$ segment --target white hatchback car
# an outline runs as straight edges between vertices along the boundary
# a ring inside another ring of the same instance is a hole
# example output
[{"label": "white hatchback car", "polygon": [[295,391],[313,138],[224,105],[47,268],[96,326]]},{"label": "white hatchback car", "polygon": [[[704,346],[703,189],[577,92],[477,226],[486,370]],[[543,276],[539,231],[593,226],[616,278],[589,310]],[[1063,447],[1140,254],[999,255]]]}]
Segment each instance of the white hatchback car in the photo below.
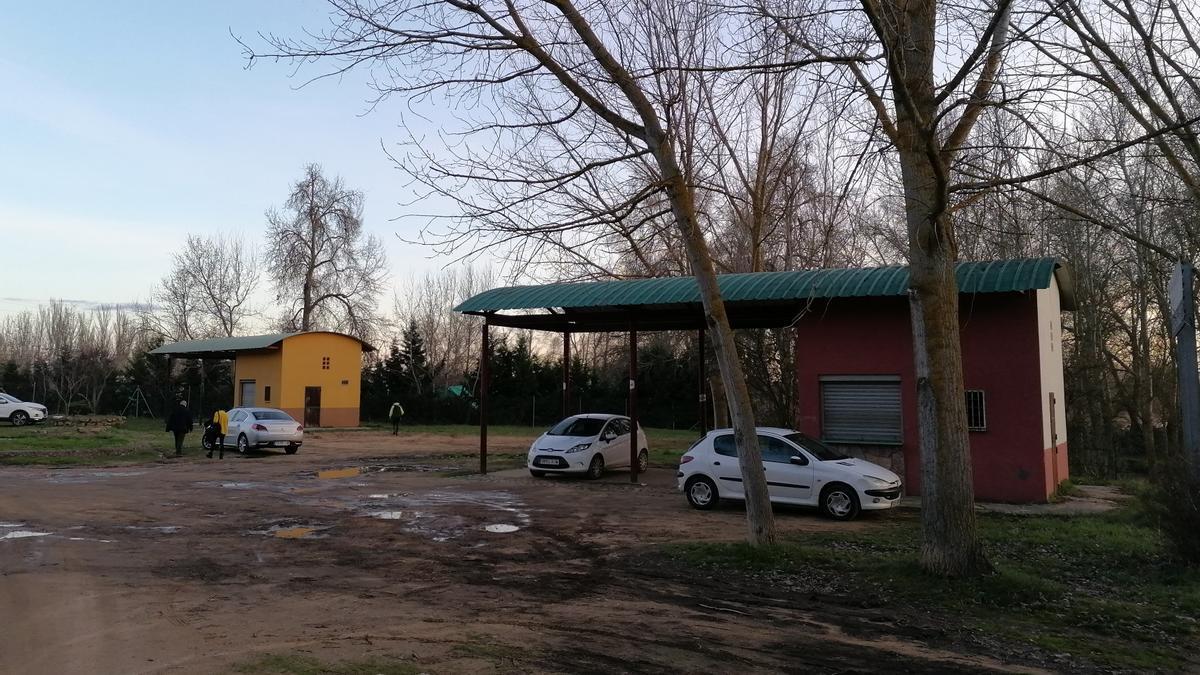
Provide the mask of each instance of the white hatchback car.
[{"label": "white hatchback car", "polygon": [[[852,520],[863,510],[890,509],[897,504],[902,493],[901,479],[895,473],[879,465],[863,460],[850,458],[818,441],[792,429],[761,427],[756,429],[772,503],[818,506],[825,515],[840,520]],[[678,474],[678,486],[694,508],[711,510],[722,499],[744,500],[741,469],[731,428],[711,431],[698,441],[682,456]]]},{"label": "white hatchback car", "polygon": [[45,420],[47,416],[47,408],[40,404],[22,401],[10,395],[0,393],[0,419],[6,419],[14,426],[20,426]]},{"label": "white hatchback car", "polygon": [[[630,439],[631,421],[627,417],[608,414],[583,414],[566,418],[534,441],[528,452],[527,465],[532,476],[541,477],[549,473],[571,473],[584,474],[590,478],[599,478],[606,468],[630,467]],[[644,432],[638,428],[638,472],[645,472],[648,465],[648,446]]]},{"label": "white hatchback car", "polygon": [[284,411],[270,408],[235,408],[228,411],[229,419],[228,430],[224,443],[227,448],[232,442],[242,455],[251,449],[265,447],[284,447],[286,454],[295,454],[303,442],[304,427]]}]

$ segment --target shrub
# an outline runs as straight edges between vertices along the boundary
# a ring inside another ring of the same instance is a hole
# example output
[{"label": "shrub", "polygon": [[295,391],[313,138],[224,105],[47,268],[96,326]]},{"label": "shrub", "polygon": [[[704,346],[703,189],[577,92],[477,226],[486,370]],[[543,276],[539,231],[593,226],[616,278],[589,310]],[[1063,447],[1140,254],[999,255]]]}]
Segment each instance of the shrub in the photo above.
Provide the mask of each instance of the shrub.
[{"label": "shrub", "polygon": [[[1186,470],[1162,471],[1156,478],[1154,487],[1143,495],[1147,510],[1151,513],[1169,545],[1180,558],[1191,565],[1200,565],[1200,481]],[[1186,466],[1186,462],[1170,462],[1175,467]]]}]

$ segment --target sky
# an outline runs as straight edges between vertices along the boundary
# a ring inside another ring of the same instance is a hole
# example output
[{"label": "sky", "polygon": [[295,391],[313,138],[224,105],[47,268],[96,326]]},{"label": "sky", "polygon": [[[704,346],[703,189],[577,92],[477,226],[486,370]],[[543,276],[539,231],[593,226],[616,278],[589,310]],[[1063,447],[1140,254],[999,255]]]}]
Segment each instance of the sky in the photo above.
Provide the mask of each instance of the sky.
[{"label": "sky", "polygon": [[297,36],[304,27],[318,28],[327,20],[326,5],[315,0],[167,2],[109,0],[105,2],[5,3],[0,39],[0,315],[32,308],[55,297],[87,305],[145,301],[188,234],[238,233],[259,244],[266,229],[264,211],[281,203],[306,164],[315,162],[365,194],[365,229],[385,240],[395,285],[449,263],[428,249],[400,241],[396,235],[415,236],[415,221],[394,222],[400,215],[437,210],[437,205],[416,203],[382,149],[400,141],[398,100],[367,112],[366,72],[300,86],[312,69],[295,76],[287,64],[263,62],[250,69],[231,33],[252,41],[258,31]]}]

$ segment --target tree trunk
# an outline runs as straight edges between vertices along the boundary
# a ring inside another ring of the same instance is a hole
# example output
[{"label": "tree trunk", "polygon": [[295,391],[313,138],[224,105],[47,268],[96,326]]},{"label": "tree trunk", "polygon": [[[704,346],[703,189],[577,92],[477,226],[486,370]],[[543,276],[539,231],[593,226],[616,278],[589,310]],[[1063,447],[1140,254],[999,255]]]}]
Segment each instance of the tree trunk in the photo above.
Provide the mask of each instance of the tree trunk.
[{"label": "tree trunk", "polygon": [[699,287],[708,330],[728,401],[743,483],[749,542],[754,545],[770,545],[775,543],[776,533],[750,396],[732,330],[718,286],[717,276],[707,244],[696,220],[693,196],[677,164],[672,146],[663,138],[652,144],[669,193],[676,223],[685,242],[686,253]]},{"label": "tree trunk", "polygon": [[973,482],[962,376],[961,344],[958,338],[958,295],[953,261],[945,256],[915,256],[910,264],[912,289],[909,293],[913,330],[917,394],[922,506],[921,512],[923,535],[921,563],[926,570],[939,575],[960,576],[980,574],[990,569],[979,538],[974,508]]},{"label": "tree trunk", "polygon": [[712,375],[709,384],[712,393],[711,402],[713,409],[713,428],[723,428],[729,426],[729,407],[720,375]]},{"label": "tree trunk", "polygon": [[906,187],[906,212],[910,236],[910,299],[916,379],[920,446],[923,543],[920,562],[927,571],[944,576],[977,575],[990,569],[979,538],[974,509],[973,479],[966,417],[958,311],[958,288],[955,274],[956,248],[948,215],[929,206],[944,203],[944,196],[936,192],[939,182],[926,153],[900,151]]}]

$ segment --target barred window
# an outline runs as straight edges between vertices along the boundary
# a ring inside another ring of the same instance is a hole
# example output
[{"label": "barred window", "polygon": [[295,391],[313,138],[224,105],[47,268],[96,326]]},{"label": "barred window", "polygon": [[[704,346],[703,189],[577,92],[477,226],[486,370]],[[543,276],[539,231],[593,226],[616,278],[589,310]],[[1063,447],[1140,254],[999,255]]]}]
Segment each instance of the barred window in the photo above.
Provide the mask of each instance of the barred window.
[{"label": "barred window", "polygon": [[986,431],[987,427],[986,420],[986,414],[985,395],[983,390],[965,390],[966,402],[967,422],[969,431]]},{"label": "barred window", "polygon": [[327,356],[322,358],[322,366],[321,366],[323,370],[330,370],[330,357]]}]

